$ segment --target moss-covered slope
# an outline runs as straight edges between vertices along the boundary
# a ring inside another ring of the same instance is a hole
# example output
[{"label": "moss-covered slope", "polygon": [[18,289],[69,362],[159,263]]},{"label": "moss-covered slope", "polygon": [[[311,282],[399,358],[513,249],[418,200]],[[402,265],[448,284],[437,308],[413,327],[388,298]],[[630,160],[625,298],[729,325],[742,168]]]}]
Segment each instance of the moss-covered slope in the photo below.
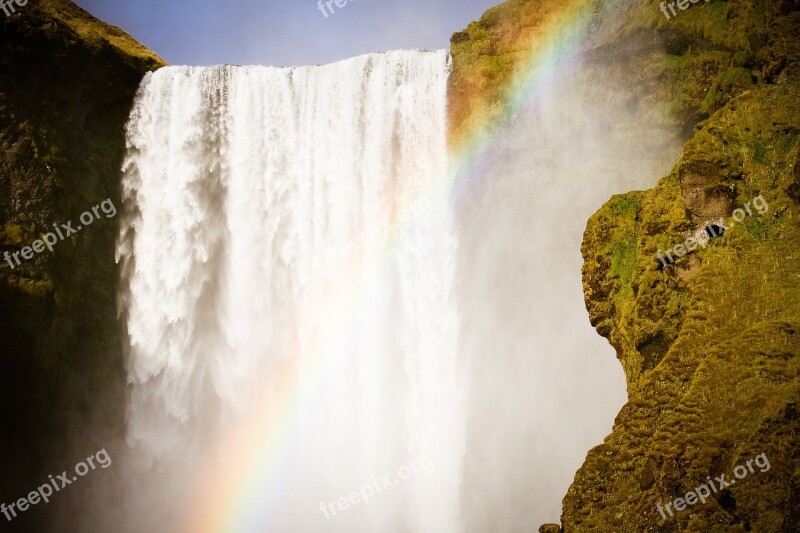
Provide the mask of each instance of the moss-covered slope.
[{"label": "moss-covered slope", "polygon": [[[788,81],[780,85],[759,87],[740,95],[712,117],[688,144],[674,172],[649,191],[615,197],[589,221],[583,246],[585,291],[592,322],[615,346],[628,378],[630,400],[618,417],[613,431],[604,444],[591,451],[564,502],[564,523],[570,531],[793,531],[800,529],[799,417],[796,409],[800,391],[800,206],[790,193],[797,179],[800,85]],[[772,468],[748,476],[703,504],[663,521],[655,505],[669,502],[722,473],[730,478],[735,467],[764,452]],[[729,231],[668,266],[656,259],[658,250],[667,251],[718,218],[721,209]],[[739,222],[730,218],[733,210],[750,203],[752,213]],[[750,202],[761,194],[768,207],[761,215]]]},{"label": "moss-covered slope", "polygon": [[[700,2],[667,21],[655,0],[625,2],[595,2],[589,7],[595,14],[585,52],[592,66],[629,85],[632,105],[656,109],[675,124],[687,142],[678,165],[654,189],[613,197],[588,223],[583,245],[585,298],[593,326],[614,345],[628,379],[629,399],[604,444],[590,451],[564,501],[562,525],[545,525],[540,530],[632,532],[651,531],[800,531],[800,419],[798,415],[800,356],[800,145],[800,2],[792,0]],[[455,134],[475,120],[503,119],[502,85],[510,79],[518,49],[554,17],[565,16],[587,3],[512,0],[488,12],[482,19],[453,37],[454,74],[451,79],[452,121]],[[755,471],[724,490],[674,516],[663,518],[656,508],[723,474],[730,480],[735,468],[765,453],[771,468]],[[735,210],[749,203],[751,213],[708,244],[667,266],[657,260],[657,250],[667,251],[721,218],[728,222]],[[769,208],[761,215],[751,202],[761,194]],[[508,31],[518,20],[522,29],[513,34]]]},{"label": "moss-covered slope", "polygon": [[[800,302],[800,212],[797,195],[800,163],[800,69],[800,2],[715,2],[678,15],[670,32],[667,62],[679,69],[662,90],[671,97],[672,112],[683,121],[700,120],[675,169],[652,190],[615,197],[589,221],[583,244],[585,295],[592,322],[616,349],[628,378],[630,402],[624,407],[607,442],[591,451],[564,501],[563,527],[568,531],[800,531],[800,420],[795,409],[800,396]],[[730,481],[736,467],[763,453],[772,466],[766,471],[757,470],[675,516],[658,509],[724,473]],[[657,260],[658,251],[667,252],[721,218],[729,231],[674,262]],[[710,71],[716,78],[710,86],[702,77]],[[629,23],[634,29],[645,17],[637,17]],[[749,205],[751,214],[735,210]]]},{"label": "moss-covered slope", "polygon": [[451,54],[453,58],[453,68],[449,81],[449,110],[452,135],[454,139],[477,123],[484,123],[507,118],[507,102],[505,98],[510,82],[518,71],[523,68],[533,49],[543,46],[542,39],[559,26],[569,24],[564,18],[565,13],[573,12],[583,6],[592,6],[591,0],[537,0],[510,0],[489,10],[477,21],[470,23],[465,30],[455,33],[451,38]]},{"label": "moss-covered slope", "polygon": [[[588,223],[584,244],[586,300],[593,324],[615,346],[628,378],[630,399],[605,443],[590,452],[564,502],[564,531],[795,531],[800,529],[798,450],[798,332],[800,163],[798,96],[800,3],[795,0],[703,2],[667,21],[654,1],[618,2],[610,12],[601,0],[512,0],[493,9],[452,39],[451,115],[454,135],[475,121],[505,117],[502,91],[531,46],[568,10],[583,7],[596,14],[586,52],[596,67],[633,83],[632,101],[654,106],[675,121],[689,141],[675,169],[652,190],[615,197]],[[118,171],[124,145],[123,128],[140,76],[164,62],[120,31],[95,19],[66,0],[32,0],[12,17],[0,17],[0,242],[1,253],[29,244],[53,224],[71,220],[108,197],[118,205]],[[28,490],[41,476],[39,443],[65,442],[70,430],[95,417],[113,432],[122,419],[112,398],[121,396],[123,374],[114,301],[116,275],[113,258],[115,218],[98,223],[16,269],[0,261],[1,346],[0,377],[2,449],[6,464],[0,499],[7,502]],[[752,474],[703,504],[664,521],[655,508],[762,453],[769,457],[771,469]],[[658,267],[656,251],[670,248],[760,194],[769,204],[768,212],[750,216],[709,245],[667,267]]]},{"label": "moss-covered slope", "polygon": [[[118,207],[119,172],[124,146],[124,127],[138,83],[145,72],[159,67],[165,62],[119,30],[96,19],[67,0],[31,0],[10,17],[0,14],[0,245],[0,254],[17,252],[60,223],[76,221],[80,214],[110,197]],[[19,266],[0,260],[0,345],[3,351],[0,360],[0,429],[4,470],[0,501],[10,501],[25,493],[45,474],[38,470],[48,447],[69,455],[68,435],[91,417],[108,415],[113,404],[104,393],[124,383],[115,308],[116,280],[114,250],[116,219],[103,219]],[[109,417],[109,428],[117,428],[122,416]],[[33,532],[33,525],[18,525]]]},{"label": "moss-covered slope", "polygon": [[[605,444],[591,451],[564,501],[563,527],[567,531],[796,531],[800,529],[799,422],[795,405],[800,397],[800,303],[800,211],[794,198],[800,126],[797,31],[800,26],[800,5],[787,2],[715,2],[678,15],[671,29],[649,3],[656,29],[667,35],[667,66],[674,71],[657,91],[669,96],[670,111],[688,126],[700,119],[678,165],[654,190],[614,198],[589,221],[583,245],[585,295],[592,322],[616,349],[629,381],[629,399]],[[743,217],[742,211],[724,235],[671,264],[656,259],[659,250],[667,252],[719,218],[725,219],[760,195],[769,209]],[[736,467],[763,453],[772,465],[766,472],[758,470],[681,513],[658,509],[724,473],[730,481]],[[631,27],[645,26],[643,16],[631,20]]]}]

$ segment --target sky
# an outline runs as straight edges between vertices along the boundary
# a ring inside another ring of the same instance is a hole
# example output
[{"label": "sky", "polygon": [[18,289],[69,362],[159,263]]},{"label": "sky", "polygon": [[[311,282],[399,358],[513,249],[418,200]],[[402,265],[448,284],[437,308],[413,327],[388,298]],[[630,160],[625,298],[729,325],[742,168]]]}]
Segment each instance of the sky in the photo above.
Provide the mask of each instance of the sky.
[{"label": "sky", "polygon": [[503,0],[339,0],[340,8],[331,0],[332,14],[326,6],[323,13],[315,0],[76,0],[77,4],[104,21],[118,26],[173,65],[248,64],[280,66],[322,64],[370,52],[404,48],[448,48],[451,34],[464,28],[472,20],[477,20],[484,11]]}]

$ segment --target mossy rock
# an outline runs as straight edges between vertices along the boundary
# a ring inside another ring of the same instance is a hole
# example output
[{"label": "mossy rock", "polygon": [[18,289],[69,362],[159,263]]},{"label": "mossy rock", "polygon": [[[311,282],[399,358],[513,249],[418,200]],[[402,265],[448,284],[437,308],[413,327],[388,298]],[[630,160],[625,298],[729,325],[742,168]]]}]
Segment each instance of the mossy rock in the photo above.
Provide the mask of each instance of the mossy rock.
[{"label": "mossy rock", "polygon": [[[68,0],[32,0],[11,17],[0,16],[0,166],[0,253],[17,251],[52,229],[52,224],[74,220],[84,210],[110,197],[119,206],[119,177],[124,148],[124,127],[139,83],[144,73],[166,63],[116,27],[101,22]],[[114,398],[125,397],[125,378],[115,297],[118,274],[114,256],[117,222],[111,219],[56,244],[54,252],[47,251],[14,268],[0,260],[0,301],[3,312],[0,330],[3,347],[0,395],[5,406],[0,422],[5,431],[3,451],[8,466],[0,492],[0,501],[13,501],[47,476],[53,464],[69,464],[74,460],[72,445],[76,427],[87,427],[90,420],[107,429],[92,436],[82,435],[81,453],[96,440],[100,447],[111,441],[108,434],[121,435],[124,416]],[[35,513],[18,525],[26,531],[47,530],[48,513]]]},{"label": "mossy rock", "polygon": [[[800,385],[800,205],[788,192],[796,182],[797,132],[800,127],[800,82],[789,78],[778,85],[760,84],[729,99],[688,143],[674,171],[651,190],[612,198],[588,223],[583,245],[585,295],[592,322],[616,349],[628,379],[629,399],[604,444],[590,452],[564,502],[563,525],[569,531],[797,531],[800,527],[800,487],[796,473],[800,467],[800,418],[797,413]],[[763,453],[772,465],[768,471],[753,473],[704,503],[664,520],[655,505],[670,502],[703,484],[709,476],[732,475],[734,468]],[[670,249],[720,215],[730,222],[733,211],[760,195],[768,202],[768,210],[749,215],[719,238],[665,267],[657,263],[656,251]],[[632,254],[637,258],[632,275],[628,266]]]},{"label": "mossy rock", "polygon": [[[504,90],[525,60],[531,41],[553,30],[553,22],[583,9],[594,14],[583,53],[588,66],[629,81],[631,103],[657,110],[677,127],[686,144],[680,162],[652,190],[615,196],[588,222],[583,242],[585,299],[592,325],[613,344],[627,377],[629,398],[605,443],[590,451],[563,503],[563,531],[665,532],[670,531],[800,531],[800,477],[797,404],[800,397],[798,374],[800,315],[800,223],[800,108],[800,3],[790,0],[703,2],[667,21],[654,1],[632,1],[611,17],[598,16],[602,2],[510,1],[495,8],[452,39],[451,122],[454,143],[476,124],[509,120]],[[655,504],[671,501],[704,482],[709,475],[719,475],[763,452],[772,463],[770,471],[751,475],[724,493],[669,520],[662,520]],[[719,217],[729,218],[733,211],[760,195],[769,202],[768,212],[747,217],[720,237],[664,267],[656,253],[672,249]]]}]

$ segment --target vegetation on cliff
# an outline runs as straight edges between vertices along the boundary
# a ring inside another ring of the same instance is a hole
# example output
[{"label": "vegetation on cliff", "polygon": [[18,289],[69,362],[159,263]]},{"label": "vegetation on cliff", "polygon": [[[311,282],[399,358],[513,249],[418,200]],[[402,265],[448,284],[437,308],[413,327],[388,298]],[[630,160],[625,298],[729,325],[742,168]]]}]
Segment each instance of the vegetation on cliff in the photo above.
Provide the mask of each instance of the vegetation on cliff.
[{"label": "vegetation on cliff", "polygon": [[[165,64],[161,59],[116,28],[99,21],[67,0],[32,0],[13,15],[0,18],[0,253],[17,251],[60,223],[76,219],[84,211],[109,197],[118,205],[119,170],[124,148],[124,125],[142,74]],[[115,218],[92,226],[14,268],[4,259],[0,265],[0,342],[4,348],[0,368],[0,403],[6,406],[0,418],[5,466],[0,501],[12,501],[48,473],[39,471],[48,453],[70,454],[68,434],[74,422],[97,416],[114,432],[122,422],[111,396],[124,396],[124,375],[118,338],[114,245],[117,231]],[[36,527],[25,519],[14,525],[30,531]]]},{"label": "vegetation on cliff", "polygon": [[[630,402],[623,408],[607,441],[589,454],[565,500],[563,522],[566,530],[671,531],[797,531],[800,527],[800,432],[796,407],[800,394],[800,341],[796,335],[800,324],[800,280],[797,183],[800,158],[800,70],[800,5],[796,2],[730,2],[713,2],[668,21],[649,3],[632,12],[622,35],[632,35],[653,28],[663,41],[664,62],[673,73],[663,78],[662,90],[676,119],[695,131],[673,172],[650,191],[632,193],[614,198],[589,221],[583,246],[585,295],[592,322],[616,349],[628,378]],[[718,493],[708,502],[664,519],[655,507],[680,497],[711,478],[724,474],[731,478],[734,467],[761,452],[769,457],[772,467]],[[769,204],[768,212],[743,219],[719,238],[667,267],[655,260],[658,250],[667,250],[718,219],[730,220],[732,212],[761,194]]]},{"label": "vegetation on cliff", "polygon": [[[800,263],[798,218],[800,214],[800,70],[800,3],[794,0],[714,1],[698,4],[668,20],[659,9],[659,1],[635,1],[615,3],[597,1],[590,8],[596,15],[584,51],[592,67],[630,82],[632,105],[655,109],[676,124],[687,142],[676,168],[653,189],[614,197],[588,222],[583,245],[585,298],[593,326],[614,345],[627,377],[629,398],[605,443],[590,451],[564,501],[562,525],[544,525],[540,531],[800,531],[800,424],[798,416],[800,353]],[[452,121],[455,134],[474,121],[504,118],[502,87],[509,82],[524,46],[549,21],[586,4],[580,0],[556,6],[549,2],[512,0],[487,12],[481,20],[453,36]],[[766,214],[751,216],[702,248],[664,268],[655,257],[720,218],[729,219],[732,211],[761,194],[770,205]],[[709,502],[663,519],[655,505],[673,501],[715,476],[730,475],[734,467],[763,452],[772,465],[715,494]]]},{"label": "vegetation on cliff", "polygon": [[527,60],[535,50],[544,44],[540,40],[557,27],[569,24],[563,18],[565,11],[587,8],[591,5],[589,1],[577,0],[566,4],[559,0],[543,0],[535,2],[528,0],[510,0],[489,10],[477,21],[471,22],[465,30],[455,33],[451,39],[451,54],[453,58],[453,68],[449,82],[449,108],[452,137],[457,139],[461,134],[478,124],[484,124],[508,118],[508,100],[506,96],[511,89],[514,76],[524,68]]},{"label": "vegetation on cliff", "polygon": [[[565,499],[561,526],[545,525],[542,531],[800,531],[800,466],[798,462],[800,329],[800,107],[800,3],[795,0],[712,0],[667,21],[654,1],[620,2],[614,10],[603,0],[511,0],[491,10],[452,39],[451,123],[455,137],[477,121],[500,120],[508,114],[503,93],[539,38],[554,27],[567,10],[586,10],[595,15],[584,53],[594,67],[632,82],[632,102],[657,109],[676,123],[688,141],[676,168],[651,190],[613,197],[588,223],[583,247],[585,296],[592,323],[616,348],[628,380],[629,398],[605,443],[590,451]],[[67,0],[32,0],[12,17],[0,17],[0,207],[0,252],[18,250],[55,223],[66,221],[108,197],[118,204],[118,172],[124,146],[123,127],[142,73],[163,66],[162,60],[116,28],[100,22]],[[8,407],[0,418],[6,460],[0,500],[10,501],[41,478],[42,443],[67,442],[68,428],[90,417],[113,433],[121,427],[118,399],[124,386],[115,301],[114,220],[91,228],[17,268],[0,262],[0,338],[4,351],[0,371],[0,401]],[[770,203],[768,213],[749,218],[712,243],[665,268],[658,265],[655,252],[668,249],[760,194]],[[676,516],[663,519],[656,508],[761,453],[768,455],[772,468],[753,475]]]},{"label": "vegetation on cliff", "polygon": [[[592,322],[615,346],[628,378],[630,402],[623,408],[607,441],[590,453],[565,500],[564,523],[576,530],[669,531],[796,531],[800,525],[800,491],[797,450],[800,446],[800,420],[795,409],[800,395],[800,297],[799,204],[791,195],[798,159],[797,131],[800,126],[800,87],[791,81],[777,86],[761,86],[737,97],[707,121],[687,146],[675,170],[652,190],[615,197],[589,221],[583,246],[585,291]],[[772,469],[741,481],[707,503],[663,521],[655,505],[672,501],[705,482],[708,476],[730,475],[735,466],[760,453],[768,455]],[[656,260],[657,250],[667,250],[716,219],[720,208],[724,218],[759,194],[770,204],[767,212],[731,226],[722,236],[666,268]]]}]

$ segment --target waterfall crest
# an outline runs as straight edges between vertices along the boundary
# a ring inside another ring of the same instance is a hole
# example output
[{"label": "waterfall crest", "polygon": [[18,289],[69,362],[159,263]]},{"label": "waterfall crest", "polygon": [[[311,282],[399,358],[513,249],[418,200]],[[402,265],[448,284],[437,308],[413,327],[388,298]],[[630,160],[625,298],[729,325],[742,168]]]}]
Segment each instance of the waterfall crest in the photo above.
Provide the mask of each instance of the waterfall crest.
[{"label": "waterfall crest", "polygon": [[[145,464],[182,455],[188,472],[193,458],[225,454],[225,436],[247,420],[280,427],[251,462],[274,461],[282,473],[265,474],[260,484],[268,494],[242,531],[458,531],[458,486],[464,442],[456,347],[458,331],[453,294],[456,245],[451,200],[446,190],[446,86],[451,62],[446,51],[398,51],[362,56],[322,67],[169,67],[148,75],[141,86],[127,130],[128,155],[124,164],[123,195],[127,212],[117,250],[123,269],[121,304],[127,322],[131,395],[127,424],[127,442]],[[319,503],[334,501],[389,473],[396,485],[354,513],[340,510],[327,518]],[[432,467],[398,480],[398,469],[422,462]]]},{"label": "waterfall crest", "polygon": [[[157,531],[477,533],[490,530],[511,533],[558,518],[561,498],[590,447],[602,441],[625,398],[624,378],[610,346],[591,328],[582,299],[580,242],[587,218],[612,194],[649,186],[669,169],[678,149],[672,130],[643,108],[632,107],[624,84],[566,52],[519,99],[525,103],[505,126],[478,142],[471,159],[447,161],[446,94],[450,63],[447,51],[401,51],[368,55],[321,67],[170,67],[144,79],[130,118],[123,184],[125,213],[118,249],[123,275],[120,304],[128,327],[130,396],[126,440],[131,451],[137,499],[131,531],[141,531],[143,513]],[[188,527],[176,513],[204,515],[206,507],[227,506],[227,523],[213,528],[208,519]],[[375,495],[352,504],[352,493],[370,485]],[[186,487],[209,486],[207,499]],[[230,473],[238,479],[229,486],[218,479]]]}]

